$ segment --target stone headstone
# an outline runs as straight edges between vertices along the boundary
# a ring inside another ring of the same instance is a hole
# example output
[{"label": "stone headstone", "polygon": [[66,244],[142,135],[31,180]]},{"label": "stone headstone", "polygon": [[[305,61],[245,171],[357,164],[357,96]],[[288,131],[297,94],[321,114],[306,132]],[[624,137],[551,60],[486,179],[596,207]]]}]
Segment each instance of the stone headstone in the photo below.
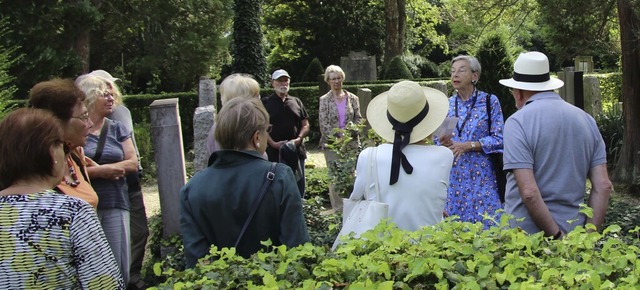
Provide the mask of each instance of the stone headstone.
[{"label": "stone headstone", "polygon": [[350,81],[373,80],[377,80],[377,69],[375,56],[369,56],[364,52],[352,52],[346,57],[341,57],[340,66],[344,71],[346,76],[346,80]]},{"label": "stone headstone", "polygon": [[167,238],[175,234],[179,234],[180,200],[179,197],[181,188],[186,182],[186,172],[182,136],[181,125],[177,98],[156,100],[150,105],[151,127],[151,135],[157,169],[157,178],[159,195],[163,226],[163,237]]},{"label": "stone headstone", "polygon": [[[362,118],[367,119],[367,118],[366,114],[368,105],[370,102],[372,98],[372,93],[370,89],[366,88],[358,88],[357,94],[359,101],[360,108],[360,112],[362,116]],[[367,121],[367,126],[369,126],[368,122]]]},{"label": "stone headstone", "polygon": [[194,139],[193,143],[194,151],[194,160],[193,162],[195,173],[207,167],[209,155],[206,147],[207,143],[206,139],[213,124],[215,119],[216,113],[215,107],[212,105],[201,107],[196,108],[193,121]]},{"label": "stone headstone", "polygon": [[584,94],[584,110],[592,116],[595,117],[602,113],[602,97],[600,87],[599,79],[594,76],[584,76],[583,80]]},{"label": "stone headstone", "polygon": [[199,82],[199,89],[198,94],[199,98],[199,102],[198,106],[201,107],[212,105],[215,106],[216,94],[216,85],[215,80],[210,79],[202,77]]}]

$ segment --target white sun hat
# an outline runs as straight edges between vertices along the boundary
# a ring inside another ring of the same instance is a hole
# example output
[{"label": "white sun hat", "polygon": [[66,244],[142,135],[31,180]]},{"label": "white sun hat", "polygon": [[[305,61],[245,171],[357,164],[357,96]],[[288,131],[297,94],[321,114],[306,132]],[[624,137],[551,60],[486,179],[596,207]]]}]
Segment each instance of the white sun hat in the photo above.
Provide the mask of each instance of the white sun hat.
[{"label": "white sun hat", "polygon": [[514,71],[512,79],[503,79],[499,80],[499,83],[507,87],[530,91],[548,91],[560,88],[564,85],[564,82],[556,78],[550,77],[549,70],[549,62],[547,56],[543,53],[532,51],[534,52],[521,53],[514,64]]}]

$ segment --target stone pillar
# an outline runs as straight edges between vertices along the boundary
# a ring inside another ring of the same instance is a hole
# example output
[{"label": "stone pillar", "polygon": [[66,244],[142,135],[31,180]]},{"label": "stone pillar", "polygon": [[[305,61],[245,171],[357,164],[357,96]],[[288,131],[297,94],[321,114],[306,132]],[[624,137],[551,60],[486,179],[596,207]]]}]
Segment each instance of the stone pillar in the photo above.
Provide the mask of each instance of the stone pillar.
[{"label": "stone pillar", "polygon": [[602,113],[602,99],[599,81],[600,80],[596,77],[589,75],[585,76],[583,81],[584,91],[584,110],[591,115],[595,117]]},{"label": "stone pillar", "polygon": [[150,105],[151,127],[151,135],[157,169],[157,178],[163,226],[163,237],[167,238],[175,234],[179,234],[179,223],[180,207],[179,196],[181,187],[186,183],[186,174],[181,126],[177,98],[156,100]]},{"label": "stone pillar", "polygon": [[[367,119],[366,113],[368,105],[370,102],[372,98],[372,93],[370,89],[366,88],[358,88],[357,93],[358,99],[359,97],[360,112],[363,118]],[[367,127],[369,127],[368,122],[367,123]]]},{"label": "stone pillar", "polygon": [[195,111],[193,119],[194,141],[193,140],[194,156],[193,164],[196,173],[197,172],[207,167],[209,156],[206,147],[206,139],[215,119],[216,113],[215,103],[216,97],[216,86],[214,80],[204,78],[199,81],[199,106]]}]

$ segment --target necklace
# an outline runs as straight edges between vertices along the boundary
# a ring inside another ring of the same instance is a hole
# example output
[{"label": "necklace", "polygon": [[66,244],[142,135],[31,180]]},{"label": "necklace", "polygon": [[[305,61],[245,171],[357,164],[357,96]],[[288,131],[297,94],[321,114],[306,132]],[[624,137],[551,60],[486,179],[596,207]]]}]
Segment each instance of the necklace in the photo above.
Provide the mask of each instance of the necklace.
[{"label": "necklace", "polygon": [[79,184],[80,183],[78,178],[74,167],[72,161],[68,160],[70,159],[68,157],[67,162],[69,168],[69,172],[72,180],[71,182],[67,180],[66,176],[64,177],[64,181],[66,185],[73,187],[77,187]]}]

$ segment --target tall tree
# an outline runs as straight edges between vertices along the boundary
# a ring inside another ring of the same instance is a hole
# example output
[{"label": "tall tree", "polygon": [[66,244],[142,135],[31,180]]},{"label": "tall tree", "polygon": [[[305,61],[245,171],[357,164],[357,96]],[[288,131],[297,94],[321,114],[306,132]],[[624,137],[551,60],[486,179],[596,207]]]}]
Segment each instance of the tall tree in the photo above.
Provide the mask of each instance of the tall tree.
[{"label": "tall tree", "polygon": [[620,34],[622,53],[622,73],[623,85],[622,92],[624,123],[623,143],[621,153],[613,176],[616,181],[628,184],[640,185],[640,143],[640,135],[635,131],[640,123],[640,82],[638,82],[640,76],[640,1],[636,0],[617,0],[619,24],[620,22]]},{"label": "tall tree", "polygon": [[235,14],[233,28],[233,43],[232,47],[233,61],[232,68],[234,72],[248,73],[254,75],[258,81],[266,81],[266,63],[262,39],[263,37],[261,27],[261,22],[262,12],[261,8],[262,0],[235,0]]},{"label": "tall tree", "polygon": [[385,24],[386,28],[385,49],[384,56],[385,62],[389,61],[396,56],[401,56],[404,51],[404,45],[406,21],[406,0],[384,0],[385,4]]}]

